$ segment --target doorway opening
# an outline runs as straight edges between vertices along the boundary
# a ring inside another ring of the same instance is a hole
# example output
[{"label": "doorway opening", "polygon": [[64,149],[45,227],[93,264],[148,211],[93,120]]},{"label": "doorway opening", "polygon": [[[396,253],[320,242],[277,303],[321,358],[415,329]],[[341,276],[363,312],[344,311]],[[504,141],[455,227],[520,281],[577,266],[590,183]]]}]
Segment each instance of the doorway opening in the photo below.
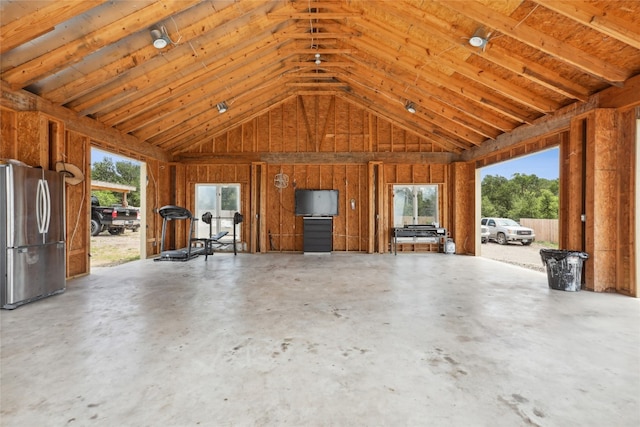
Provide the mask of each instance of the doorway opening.
[{"label": "doorway opening", "polygon": [[558,232],[559,204],[559,147],[553,148],[479,169],[478,174],[479,189],[477,210],[479,239],[477,254],[488,258],[513,264],[539,271],[544,271],[539,253],[541,248],[557,248],[559,240]]},{"label": "doorway opening", "polygon": [[91,148],[91,177],[90,264],[91,268],[113,266],[139,259],[145,256],[144,249],[145,222],[143,214],[145,202],[144,191],[140,184],[144,170],[145,164],[133,159],[101,150],[96,148]]}]

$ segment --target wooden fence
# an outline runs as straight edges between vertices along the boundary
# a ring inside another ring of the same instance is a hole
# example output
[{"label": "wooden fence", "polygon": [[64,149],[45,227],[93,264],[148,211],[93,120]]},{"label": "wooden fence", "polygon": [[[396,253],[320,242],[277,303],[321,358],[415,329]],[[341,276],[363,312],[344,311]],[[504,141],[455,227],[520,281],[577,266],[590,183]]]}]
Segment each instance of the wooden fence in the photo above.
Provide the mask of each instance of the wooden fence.
[{"label": "wooden fence", "polygon": [[559,243],[559,238],[558,219],[539,219],[521,218],[519,222],[522,226],[532,228],[535,233],[535,240],[549,242],[557,244]]}]

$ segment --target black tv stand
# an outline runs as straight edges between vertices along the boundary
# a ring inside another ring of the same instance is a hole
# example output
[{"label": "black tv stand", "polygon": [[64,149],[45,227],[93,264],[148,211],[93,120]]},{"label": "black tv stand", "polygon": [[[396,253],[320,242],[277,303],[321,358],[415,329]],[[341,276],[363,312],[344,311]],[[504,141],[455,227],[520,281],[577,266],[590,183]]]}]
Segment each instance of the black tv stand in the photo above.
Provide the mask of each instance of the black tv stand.
[{"label": "black tv stand", "polygon": [[331,253],[332,249],[332,232],[333,230],[332,217],[304,217],[303,220],[304,227],[303,232],[303,249],[304,253]]}]

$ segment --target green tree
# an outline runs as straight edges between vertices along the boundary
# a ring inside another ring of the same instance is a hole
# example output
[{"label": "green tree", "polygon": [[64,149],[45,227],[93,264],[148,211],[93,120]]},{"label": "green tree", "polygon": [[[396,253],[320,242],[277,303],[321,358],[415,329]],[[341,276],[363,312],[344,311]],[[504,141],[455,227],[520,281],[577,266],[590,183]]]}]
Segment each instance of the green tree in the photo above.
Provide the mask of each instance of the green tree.
[{"label": "green tree", "polygon": [[559,202],[558,192],[559,186],[559,179],[550,180],[531,175],[515,173],[510,180],[501,176],[486,175],[481,184],[482,197],[481,212],[482,217],[493,216],[510,218],[518,221],[522,218],[557,218]]},{"label": "green tree", "polygon": [[[109,183],[121,184],[135,187],[137,190],[130,192],[127,196],[127,201],[130,206],[140,206],[140,165],[130,161],[120,161],[114,162],[111,157],[106,157],[100,162],[93,163],[91,171],[92,180],[103,181]],[[117,203],[122,203],[122,194],[119,192],[106,192],[111,193],[114,198],[108,197],[104,194],[98,197],[102,206],[108,206]],[[93,192],[97,195],[105,192]]]},{"label": "green tree", "polygon": [[552,219],[558,219],[559,200],[558,196],[554,194],[550,191],[546,189],[544,189],[540,192],[540,196],[538,197],[539,205],[539,218]]}]

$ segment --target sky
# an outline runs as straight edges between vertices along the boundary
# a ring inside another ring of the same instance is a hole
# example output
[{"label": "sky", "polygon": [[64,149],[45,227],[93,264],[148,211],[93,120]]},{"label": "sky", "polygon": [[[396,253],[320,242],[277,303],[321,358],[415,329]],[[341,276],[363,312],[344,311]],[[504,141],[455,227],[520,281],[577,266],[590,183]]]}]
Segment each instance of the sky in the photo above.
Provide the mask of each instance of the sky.
[{"label": "sky", "polygon": [[482,180],[486,175],[502,176],[508,179],[512,178],[513,174],[517,173],[531,175],[535,174],[538,178],[555,179],[559,177],[559,148],[555,147],[544,151],[482,168],[480,170]]},{"label": "sky", "polygon": [[[544,151],[493,165],[486,167],[480,169],[481,180],[487,175],[502,176],[508,179],[512,178],[513,174],[518,173],[530,175],[534,174],[540,178],[551,179],[555,179],[559,177],[559,149],[556,147]],[[115,162],[121,160],[128,160],[137,164],[137,161],[93,148],[91,154],[91,164],[102,161],[106,157],[110,157]]]},{"label": "sky", "polygon": [[126,157],[119,155],[107,152],[95,148],[91,148],[91,164],[99,163],[106,157],[110,157],[115,164],[118,161],[129,161],[135,164],[139,163],[137,160]]}]

